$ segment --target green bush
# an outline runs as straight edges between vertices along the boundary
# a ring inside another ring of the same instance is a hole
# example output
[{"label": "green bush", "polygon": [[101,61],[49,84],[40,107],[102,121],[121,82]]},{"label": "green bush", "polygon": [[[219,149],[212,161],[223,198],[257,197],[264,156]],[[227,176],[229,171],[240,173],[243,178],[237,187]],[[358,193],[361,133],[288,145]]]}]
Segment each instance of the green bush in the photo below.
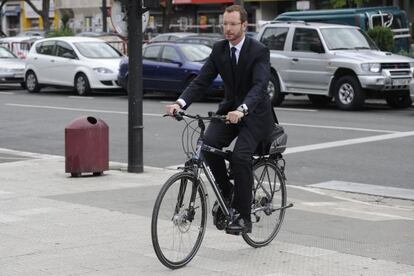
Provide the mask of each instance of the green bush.
[{"label": "green bush", "polygon": [[393,33],[391,29],[384,27],[375,27],[372,29],[368,30],[368,35],[374,40],[376,44],[382,51],[386,51],[391,52],[394,50],[394,44]]},{"label": "green bush", "polygon": [[47,37],[53,37],[70,36],[74,36],[74,32],[69,29],[63,29],[63,30],[51,32],[52,33],[48,33]]}]

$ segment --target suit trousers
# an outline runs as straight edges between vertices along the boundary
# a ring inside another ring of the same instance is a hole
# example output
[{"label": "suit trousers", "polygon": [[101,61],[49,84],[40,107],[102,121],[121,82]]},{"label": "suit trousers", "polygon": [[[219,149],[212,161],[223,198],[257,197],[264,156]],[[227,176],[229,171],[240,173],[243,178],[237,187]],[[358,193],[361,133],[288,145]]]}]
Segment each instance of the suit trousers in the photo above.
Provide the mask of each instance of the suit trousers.
[{"label": "suit trousers", "polygon": [[[220,149],[229,146],[233,140],[237,137],[233,151],[232,157],[230,161],[234,177],[234,195],[232,207],[239,211],[242,217],[250,218],[252,199],[253,171],[252,170],[252,156],[258,145],[257,139],[253,136],[251,132],[243,123],[237,124],[226,124],[220,121],[212,121],[207,129],[205,136],[205,144]],[[224,196],[228,196],[231,190],[231,184],[228,176],[224,158],[213,153],[205,152],[204,157],[222,191]]]}]

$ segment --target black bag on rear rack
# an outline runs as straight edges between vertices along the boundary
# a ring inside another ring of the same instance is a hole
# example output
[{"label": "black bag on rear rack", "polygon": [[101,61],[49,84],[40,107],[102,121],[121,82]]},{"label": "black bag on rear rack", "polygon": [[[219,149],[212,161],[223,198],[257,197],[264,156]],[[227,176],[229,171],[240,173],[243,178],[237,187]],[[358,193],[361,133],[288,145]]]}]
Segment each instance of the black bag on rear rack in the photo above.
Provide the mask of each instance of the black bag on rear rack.
[{"label": "black bag on rear rack", "polygon": [[284,152],[286,150],[287,138],[288,137],[284,130],[284,129],[279,123],[273,108],[272,109],[273,115],[275,123],[274,123],[272,132],[264,141],[260,142],[255,152],[255,155],[271,155],[280,154]]}]

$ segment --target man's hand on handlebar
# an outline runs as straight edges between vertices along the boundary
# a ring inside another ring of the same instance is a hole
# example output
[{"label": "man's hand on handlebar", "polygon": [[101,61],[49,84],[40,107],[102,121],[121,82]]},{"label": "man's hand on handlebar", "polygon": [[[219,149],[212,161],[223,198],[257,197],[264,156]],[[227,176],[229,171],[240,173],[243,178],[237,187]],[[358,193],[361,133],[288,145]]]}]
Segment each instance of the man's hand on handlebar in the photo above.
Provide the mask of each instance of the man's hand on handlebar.
[{"label": "man's hand on handlebar", "polygon": [[235,110],[235,111],[228,112],[226,118],[230,123],[235,124],[239,123],[240,121],[244,116],[243,112]]},{"label": "man's hand on handlebar", "polygon": [[177,112],[181,110],[180,104],[179,106],[177,103],[173,103],[175,104],[166,105],[165,108],[167,114],[171,116],[174,116]]}]

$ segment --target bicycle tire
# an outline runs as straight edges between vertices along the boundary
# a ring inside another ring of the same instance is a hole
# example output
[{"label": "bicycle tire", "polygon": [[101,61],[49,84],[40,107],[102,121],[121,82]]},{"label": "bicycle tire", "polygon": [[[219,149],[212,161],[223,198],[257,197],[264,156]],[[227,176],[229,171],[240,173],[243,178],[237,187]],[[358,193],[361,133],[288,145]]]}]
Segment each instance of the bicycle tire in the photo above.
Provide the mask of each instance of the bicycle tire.
[{"label": "bicycle tire", "polygon": [[[274,161],[266,160],[262,160],[253,166],[254,178],[254,182],[252,191],[253,195],[252,210],[252,233],[243,233],[242,236],[246,243],[255,248],[266,246],[275,238],[279,231],[282,224],[286,209],[282,208],[286,205],[286,199],[287,197],[285,179],[278,166]],[[274,192],[271,199],[264,192],[263,187],[270,187],[270,185],[274,185]],[[263,211],[253,212],[253,210],[258,210],[262,207]]]},{"label": "bicycle tire", "polygon": [[[158,258],[162,264],[171,269],[181,268],[191,261],[198,251],[204,236],[207,219],[207,211],[206,194],[202,185],[198,184],[195,201],[194,209],[189,208],[189,202],[194,185],[197,180],[193,173],[185,172],[179,172],[169,178],[162,187],[157,197],[153,210],[151,226],[151,234],[153,247]],[[188,252],[180,252],[186,250],[186,245],[182,242],[192,239],[192,232],[194,232],[195,239],[194,244],[190,244],[188,248]],[[176,203],[182,198],[182,204]],[[178,235],[177,248],[175,243]],[[162,208],[167,206],[166,211]],[[193,218],[191,221],[191,214],[193,214]],[[187,233],[189,237],[184,237]]]}]

